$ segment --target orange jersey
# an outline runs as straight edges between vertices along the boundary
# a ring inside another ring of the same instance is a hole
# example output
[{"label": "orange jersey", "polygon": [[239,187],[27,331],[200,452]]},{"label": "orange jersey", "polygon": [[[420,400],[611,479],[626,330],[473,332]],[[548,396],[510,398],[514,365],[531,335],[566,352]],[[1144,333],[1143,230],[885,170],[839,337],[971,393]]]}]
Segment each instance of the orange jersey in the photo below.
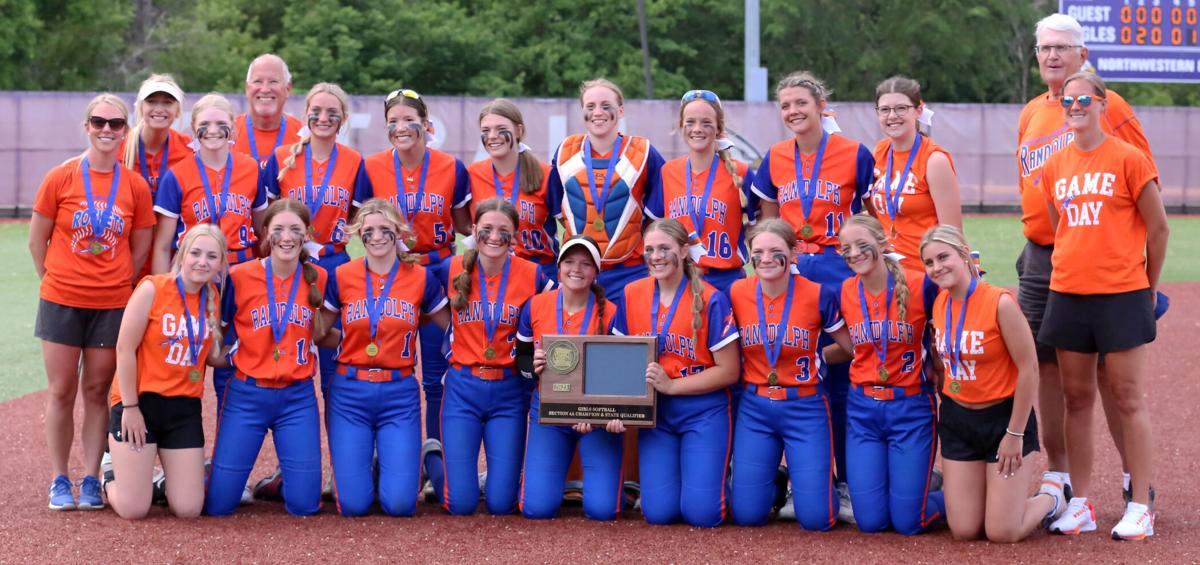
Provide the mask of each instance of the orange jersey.
[{"label": "orange jersey", "polygon": [[[255,128],[247,113],[243,113],[235,118],[235,128],[237,136],[233,147],[233,151],[247,155],[256,160],[260,168],[265,167],[270,158],[280,146],[289,146],[300,141],[299,133],[303,125],[299,120],[291,116],[284,114],[283,119],[282,138],[280,134],[280,128],[269,130],[262,130]],[[253,135],[253,143],[250,142]]]},{"label": "orange jersey", "polygon": [[[894,232],[891,242],[898,253],[905,255],[900,264],[907,269],[924,273],[924,266],[919,253],[920,242],[925,232],[939,223],[927,176],[928,161],[934,153],[941,153],[949,160],[953,172],[953,162],[948,152],[928,138],[923,138],[906,180],[897,197],[896,190],[911,151],[895,151],[892,160],[892,178],[885,181],[889,152],[892,145],[890,139],[881,140],[877,145],[874,152],[875,165],[874,170],[875,179],[870,195],[873,207],[886,233],[890,235]],[[889,193],[895,203],[898,197],[897,209],[893,211],[887,197]]]},{"label": "orange jersey", "polygon": [[[907,387],[925,382],[928,377],[925,371],[927,314],[938,289],[921,273],[904,269],[904,274],[908,289],[905,318],[901,320],[894,289],[893,298],[889,303],[886,289],[875,295],[864,287],[860,296],[860,280],[858,276],[851,277],[842,283],[840,301],[841,313],[846,322],[854,349],[850,375],[851,382],[856,384]],[[886,355],[882,365],[886,370],[886,380],[882,380],[880,359],[883,348],[886,339]],[[866,300],[869,322],[863,311],[863,295]]]},{"label": "orange jersey", "polygon": [[[962,301],[953,301],[953,309],[950,313],[955,335],[959,335],[957,350],[961,355],[952,355],[947,339],[948,335],[946,317],[949,292],[944,290],[938,294],[930,314],[934,330],[933,339],[945,370],[942,394],[964,403],[981,404],[1009,398],[1014,395],[1019,371],[1010,355],[1000,329],[998,318],[998,306],[1001,295],[1010,294],[1006,289],[991,286],[982,280],[977,280],[977,287],[967,301],[967,310],[961,323],[963,307]],[[949,335],[950,343],[957,338]]]},{"label": "orange jersey", "polygon": [[1148,288],[1149,282],[1145,268],[1146,226],[1136,204],[1144,187],[1158,176],[1154,166],[1136,147],[1110,135],[1101,145],[1090,151],[1082,151],[1074,143],[1050,158],[1041,170],[1041,184],[1045,199],[1059,211],[1059,220],[1055,232],[1050,289],[1059,292],[1077,294],[1112,294]]},{"label": "orange jersey", "polygon": [[[247,262],[231,267],[223,302],[222,318],[227,327],[227,343],[234,342],[230,355],[233,365],[241,374],[268,381],[293,381],[311,378],[316,370],[316,348],[313,342],[316,311],[309,303],[310,285],[303,280],[303,267],[298,265],[293,274],[286,278],[273,275],[274,304],[268,299],[266,262],[269,258]],[[270,307],[274,307],[277,321],[282,325],[282,337],[276,342],[271,322]],[[317,268],[316,288],[319,293],[324,294],[327,277],[325,269]],[[296,276],[300,279],[294,302],[290,310],[286,307]],[[277,347],[280,354],[277,360],[273,354]]]},{"label": "orange jersey", "polygon": [[[681,281],[682,294],[668,306],[659,306],[657,299],[658,288],[654,278],[646,277],[627,284],[624,289],[624,301],[615,321],[614,332],[618,335],[656,335],[659,329],[657,362],[670,378],[685,378],[716,365],[712,353],[737,341],[738,331],[726,296],[705,282],[701,295],[705,308],[697,314],[693,312],[693,297],[690,284],[686,278]],[[699,328],[693,333],[693,316],[700,316]],[[677,305],[673,317],[671,308]]]},{"label": "orange jersey", "polygon": [[559,327],[558,301],[562,289],[537,294],[531,298],[523,309],[518,329],[517,338],[525,342],[532,342],[536,348],[541,348],[542,336],[558,334],[575,335],[587,334],[592,335],[605,335],[611,333],[617,312],[616,306],[611,302],[605,301],[602,314],[599,305],[591,298],[590,313],[587,307],[575,313],[569,313],[565,309],[561,312],[562,328]]},{"label": "orange jersey", "polygon": [[[485,306],[480,290],[479,275],[483,267],[477,262],[470,276],[472,284],[466,307],[462,310],[451,309],[451,362],[469,366],[514,367],[516,354],[514,344],[522,309],[528,300],[548,284],[538,264],[510,255],[506,281],[503,271],[485,277],[488,298],[491,303],[497,303],[501,284],[505,285],[503,301],[496,305],[490,316],[496,316],[496,325],[492,338],[488,339],[486,331]],[[453,281],[459,274],[464,272],[462,255],[451,258],[447,270],[448,276],[445,287],[449,289],[448,296],[451,302],[458,293],[454,288]],[[496,354],[489,360],[485,355],[485,350],[491,347]]]},{"label": "orange jersey", "polygon": [[559,207],[564,228],[564,239],[579,233],[592,237],[598,244],[603,269],[634,263],[640,264],[643,253],[642,237],[643,209],[651,187],[655,185],[664,160],[644,136],[619,136],[619,151],[615,146],[617,162],[612,164],[613,178],[609,183],[609,193],[604,199],[603,213],[597,212],[591,186],[599,196],[603,192],[613,152],[602,155],[592,149],[590,157],[591,169],[584,154],[586,135],[577,134],[567,137],[557,149],[551,164],[553,168],[549,182],[550,193],[561,199]]},{"label": "orange jersey", "polygon": [[54,222],[45,258],[45,275],[41,280],[40,297],[48,301],[71,307],[99,309],[123,308],[132,292],[133,260],[130,244],[130,236],[133,230],[153,227],[155,223],[150,192],[144,179],[118,163],[112,172],[89,171],[95,209],[106,211],[111,190],[114,171],[119,171],[117,193],[113,200],[111,217],[102,233],[95,235],[87,213],[88,208],[81,168],[82,158],[78,157],[67,161],[48,172],[36,194],[33,211]]},{"label": "orange jersey", "polygon": [[[229,251],[253,249],[258,241],[253,226],[252,213],[267,208],[266,191],[259,186],[259,169],[255,160],[241,153],[232,153],[232,175],[229,179],[229,191],[225,199],[221,197],[226,170],[224,166],[217,170],[211,169],[194,157],[172,168],[164,177],[154,197],[156,213],[178,219],[175,249],[187,230],[193,226],[214,221],[213,210],[210,206],[209,195],[212,199],[211,204],[220,214],[219,225],[226,238]],[[201,174],[209,180],[207,193]]]},{"label": "orange jersey", "polygon": [[[386,199],[397,207],[415,232],[416,244],[410,250],[416,253],[439,251],[437,258],[452,256],[455,233],[452,210],[466,205],[470,198],[469,177],[465,167],[461,161],[449,154],[432,149],[427,150],[429,166],[427,174],[423,164],[416,170],[402,170],[404,199],[398,199],[397,162],[393,148],[369,156],[365,162],[364,200],[373,197]],[[424,194],[418,199],[424,177]]]},{"label": "orange jersey", "polygon": [[[548,192],[550,166],[542,163],[542,180],[538,190],[532,193],[524,193],[518,190],[516,206],[519,214],[519,228],[514,243],[515,251],[518,256],[543,265],[554,263],[557,257],[558,244],[555,218],[558,214],[558,202]],[[512,201],[516,170],[506,175],[495,175],[490,159],[485,159],[469,165],[470,191],[469,209],[473,218],[476,205],[489,199],[499,197]],[[502,192],[496,189],[497,178],[503,188]]]},{"label": "orange jersey", "polygon": [[[824,246],[838,245],[837,234],[843,221],[861,209],[861,198],[868,190],[874,178],[874,160],[870,152],[861,144],[837,134],[829,134],[813,193],[812,207],[806,217],[803,208],[803,193],[807,188],[816,163],[817,154],[801,154],[799,172],[796,166],[796,139],[790,139],[774,144],[764,157],[754,178],[753,194],[767,201],[778,203],[780,216],[794,227],[798,238],[806,242]],[[811,234],[807,236],[803,234],[805,225],[810,226]]]},{"label": "orange jersey", "polygon": [[[729,291],[743,356],[742,377],[744,382],[764,386],[768,385],[768,376],[774,369],[780,386],[815,386],[823,379],[824,369],[819,353],[818,339],[822,331],[833,332],[843,326],[835,292],[799,275],[792,275],[792,299],[786,322],[783,317],[787,302],[787,291],[774,298],[763,295],[763,312],[765,320],[758,314],[758,276],[735,281]],[[773,370],[767,356],[767,341],[777,345],[779,353]],[[765,335],[761,323],[767,325]]]},{"label": "orange jersey", "polygon": [[[357,367],[412,370],[416,363],[416,348],[421,315],[435,312],[445,307],[447,300],[440,284],[430,271],[421,266],[405,263],[400,263],[385,300],[380,296],[390,274],[370,273],[373,294],[368,297],[365,260],[353,260],[338,267],[326,286],[324,307],[341,315],[342,335],[337,362]],[[372,297],[379,303],[379,314],[374,340],[371,336],[370,301]],[[370,355],[366,349],[373,342],[378,349],[377,355]]]},{"label": "orange jersey", "polygon": [[[1030,241],[1043,246],[1054,244],[1055,231],[1049,222],[1049,218],[1040,186],[1041,177],[1038,172],[1051,156],[1069,146],[1074,139],[1074,132],[1065,124],[1064,111],[1060,104],[1061,98],[1045,93],[1027,103],[1020,116],[1017,155],[1024,235]],[[1153,165],[1153,156],[1141,125],[1128,103],[1116,92],[1109,89],[1106,93],[1106,107],[1101,125],[1105,132],[1120,138],[1138,148]]]},{"label": "orange jersey", "polygon": [[[152,154],[146,153],[143,163],[143,148],[139,146],[139,151],[135,153],[135,161],[130,169],[141,175],[148,184],[152,197],[156,192],[160,181],[169,169],[192,157],[194,152],[190,145],[192,138],[185,134],[170,128],[165,148],[166,152],[165,167],[161,148],[159,153]],[[119,144],[118,155],[124,155],[126,138]]]},{"label": "orange jersey", "polygon": [[[322,256],[344,251],[347,240],[346,230],[348,226],[350,208],[359,206],[363,200],[358,192],[363,172],[363,160],[360,154],[352,148],[338,143],[336,147],[336,164],[333,156],[322,162],[313,161],[310,174],[306,174],[305,152],[301,151],[296,157],[293,166],[287,170],[282,179],[277,178],[291,153],[292,145],[281,146],[262,171],[260,181],[266,189],[270,199],[291,198],[307,203],[312,214],[313,241],[325,247]],[[328,176],[328,185],[324,182]]]},{"label": "orange jersey", "polygon": [[[165,396],[201,398],[204,390],[203,376],[206,369],[206,360],[212,345],[212,329],[204,322],[211,313],[208,297],[213,297],[216,305],[215,293],[219,292],[215,285],[207,285],[205,303],[201,302],[200,293],[187,294],[186,311],[176,283],[177,274],[165,273],[145,277],[144,282],[153,285],[155,293],[145,330],[136,354],[137,393],[155,393]],[[115,405],[122,402],[119,386],[114,379],[110,394],[110,404]],[[187,321],[190,317],[192,338],[199,341],[199,350],[193,359],[190,348]]]},{"label": "orange jersey", "polygon": [[[691,177],[691,193],[689,197],[687,174],[688,156],[669,161],[663,166],[658,184],[652,190],[646,208],[647,214],[654,218],[677,218],[691,231],[697,235],[706,252],[700,259],[699,266],[706,268],[722,270],[742,268],[748,258],[743,227],[743,214],[749,208],[742,203],[749,202],[750,188],[753,183],[753,174],[745,163],[734,161],[735,168],[742,181],[740,190],[722,161],[718,159],[701,171],[693,171]],[[704,200],[710,169],[714,172],[711,194]],[[696,225],[694,214],[700,218],[700,225]]]}]

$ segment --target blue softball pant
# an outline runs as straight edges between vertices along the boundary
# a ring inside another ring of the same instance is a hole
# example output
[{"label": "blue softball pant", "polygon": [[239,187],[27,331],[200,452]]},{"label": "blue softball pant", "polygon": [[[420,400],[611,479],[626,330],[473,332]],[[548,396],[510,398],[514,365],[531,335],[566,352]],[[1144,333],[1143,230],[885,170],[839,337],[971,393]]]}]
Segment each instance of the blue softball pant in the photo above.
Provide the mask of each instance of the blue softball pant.
[{"label": "blue softball pant", "polygon": [[[331,348],[318,347],[318,353],[320,377],[320,386],[323,400],[328,401],[330,390],[330,386],[336,376],[338,347]],[[323,255],[316,261],[316,265],[324,269],[328,277],[332,278],[337,267],[350,261],[350,257],[346,251]],[[298,290],[296,302],[307,302],[308,292],[306,287]],[[330,329],[341,329],[341,318],[339,315]],[[327,248],[332,247],[327,244]]]},{"label": "blue softball pant", "polygon": [[623,434],[613,434],[604,430],[603,425],[593,425],[593,432],[581,435],[566,425],[543,425],[537,422],[541,397],[535,392],[530,404],[523,476],[520,495],[520,506],[524,517],[534,519],[548,519],[556,516],[561,505],[567,473],[577,445],[583,469],[583,510],[586,517],[595,520],[613,520],[621,512],[623,502],[622,483]]},{"label": "blue softball pant", "polygon": [[859,385],[853,385],[848,395],[847,461],[850,471],[849,486],[855,519],[860,530],[866,532],[879,532],[891,528],[904,535],[914,535],[922,532],[945,513],[944,492],[929,492],[929,483],[937,450],[936,403],[932,387],[927,385],[918,393],[911,396],[898,396],[891,400],[876,400],[864,393]]},{"label": "blue softball pant", "polygon": [[605,290],[606,298],[611,303],[613,308],[618,308],[624,300],[624,289],[627,284],[648,276],[648,270],[644,263],[636,263],[636,264],[615,266],[601,271],[597,276],[596,281]]},{"label": "blue softball pant", "polygon": [[441,411],[443,430],[443,473],[442,504],[452,515],[469,515],[475,512],[479,502],[478,460],[481,443],[485,447],[487,468],[485,501],[488,511],[493,515],[511,514],[516,508],[527,421],[524,379],[515,369],[506,369],[501,380],[484,380],[472,374],[468,366],[451,368],[447,375]]},{"label": "blue softball pant", "polygon": [[311,380],[298,381],[281,388],[260,387],[253,377],[231,379],[227,387],[225,401],[219,416],[204,511],[210,515],[219,516],[231,514],[238,505],[268,428],[272,432],[283,480],[283,494],[285,509],[292,515],[311,515],[319,511],[321,504],[321,462],[320,425],[314,387]]},{"label": "blue softball pant", "polygon": [[345,516],[360,516],[366,514],[376,499],[376,490],[373,469],[374,454],[378,453],[378,500],[383,511],[391,516],[410,516],[415,513],[420,484],[421,423],[419,386],[412,373],[395,370],[383,370],[376,373],[390,376],[394,380],[379,382],[361,380],[347,373],[356,371],[340,368],[331,385],[332,394],[328,399],[328,427],[331,458],[338,511]]},{"label": "blue softball pant", "polygon": [[[849,374],[850,362],[833,365],[826,365],[826,374],[823,381],[830,401],[837,480],[846,483],[848,474],[846,463],[846,404],[849,385]],[[822,253],[814,254],[800,254],[797,261],[799,271],[806,278],[830,289],[840,297],[841,284],[853,275],[853,271],[846,265],[844,260],[833,247],[826,247]],[[822,331],[818,341],[818,347],[822,349],[834,341]]]},{"label": "blue softball pant", "polygon": [[746,527],[767,524],[776,495],[775,478],[781,455],[786,457],[797,521],[805,530],[824,531],[831,529],[836,523],[838,509],[831,465],[832,454],[831,413],[828,396],[819,384],[816,394],[800,397],[798,387],[787,387],[787,398],[775,400],[755,394],[756,385],[748,385],[741,397],[734,435],[732,512],[735,523]]},{"label": "blue softball pant", "polygon": [[658,395],[657,427],[638,429],[639,470],[643,516],[649,524],[672,524],[682,520],[695,527],[717,527],[725,520],[727,505],[727,476],[732,445],[732,413],[729,388],[725,388],[705,394],[681,396]]}]

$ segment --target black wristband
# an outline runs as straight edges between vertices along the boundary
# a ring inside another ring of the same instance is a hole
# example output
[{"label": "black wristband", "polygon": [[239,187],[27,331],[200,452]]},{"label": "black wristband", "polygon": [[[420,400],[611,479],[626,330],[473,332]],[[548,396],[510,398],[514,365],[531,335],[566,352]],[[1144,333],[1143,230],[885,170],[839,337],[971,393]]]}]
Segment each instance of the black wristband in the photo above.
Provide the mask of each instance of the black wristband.
[{"label": "black wristband", "polygon": [[135,404],[127,405],[122,405],[122,408],[125,409],[134,408],[138,408],[139,406],[136,402]]}]

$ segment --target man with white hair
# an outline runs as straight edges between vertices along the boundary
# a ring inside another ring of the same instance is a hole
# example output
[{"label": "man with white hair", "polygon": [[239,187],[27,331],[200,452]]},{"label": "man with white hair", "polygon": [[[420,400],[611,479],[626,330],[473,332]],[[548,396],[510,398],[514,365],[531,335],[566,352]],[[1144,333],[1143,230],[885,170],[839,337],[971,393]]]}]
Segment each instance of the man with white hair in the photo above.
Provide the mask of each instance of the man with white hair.
[{"label": "man with white hair", "polygon": [[[1036,53],[1040,74],[1049,90],[1029,101],[1020,115],[1017,153],[1023,229],[1027,242],[1016,264],[1019,279],[1018,300],[1036,339],[1044,314],[1049,291],[1055,230],[1050,221],[1045,198],[1039,183],[1041,168],[1051,156],[1067,147],[1074,139],[1074,132],[1066,125],[1061,102],[1064,80],[1084,68],[1088,54],[1082,26],[1072,16],[1056,13],[1041,19],[1036,26]],[[1044,474],[1041,489],[1066,502],[1071,493],[1066,444],[1064,393],[1054,348],[1037,341],[1040,374],[1038,414],[1043,446],[1049,461],[1049,470]],[[1128,103],[1116,92],[1107,89],[1105,114],[1102,126],[1105,132],[1134,145],[1153,163],[1148,141],[1137,118]],[[1114,441],[1124,460],[1124,447],[1117,408],[1101,371],[1099,388]],[[1127,503],[1130,499],[1130,477],[1127,472],[1124,476],[1124,495]],[[1050,528],[1057,531],[1060,524],[1056,522]]]},{"label": "man with white hair", "polygon": [[259,162],[261,168],[265,165],[276,148],[299,141],[299,132],[303,124],[299,120],[284,113],[284,108],[292,89],[292,78],[286,63],[279,56],[268,53],[256,57],[248,67],[245,85],[248,112],[236,117],[237,138],[233,150],[249,154]]}]

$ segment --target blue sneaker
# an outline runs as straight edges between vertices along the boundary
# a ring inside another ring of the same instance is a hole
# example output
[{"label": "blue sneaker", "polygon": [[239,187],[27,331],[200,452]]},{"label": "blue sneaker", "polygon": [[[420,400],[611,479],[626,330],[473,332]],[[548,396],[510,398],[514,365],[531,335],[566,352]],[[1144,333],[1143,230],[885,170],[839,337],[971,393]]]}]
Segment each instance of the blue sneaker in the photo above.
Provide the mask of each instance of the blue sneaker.
[{"label": "blue sneaker", "polygon": [[78,510],[98,510],[104,508],[104,503],[101,497],[101,485],[99,480],[95,476],[87,475],[83,480],[80,486],[80,490],[79,501],[77,507]]},{"label": "blue sneaker", "polygon": [[72,491],[72,485],[68,477],[64,475],[59,475],[54,479],[49,488],[49,509],[58,511],[67,510],[74,510],[77,506]]}]

